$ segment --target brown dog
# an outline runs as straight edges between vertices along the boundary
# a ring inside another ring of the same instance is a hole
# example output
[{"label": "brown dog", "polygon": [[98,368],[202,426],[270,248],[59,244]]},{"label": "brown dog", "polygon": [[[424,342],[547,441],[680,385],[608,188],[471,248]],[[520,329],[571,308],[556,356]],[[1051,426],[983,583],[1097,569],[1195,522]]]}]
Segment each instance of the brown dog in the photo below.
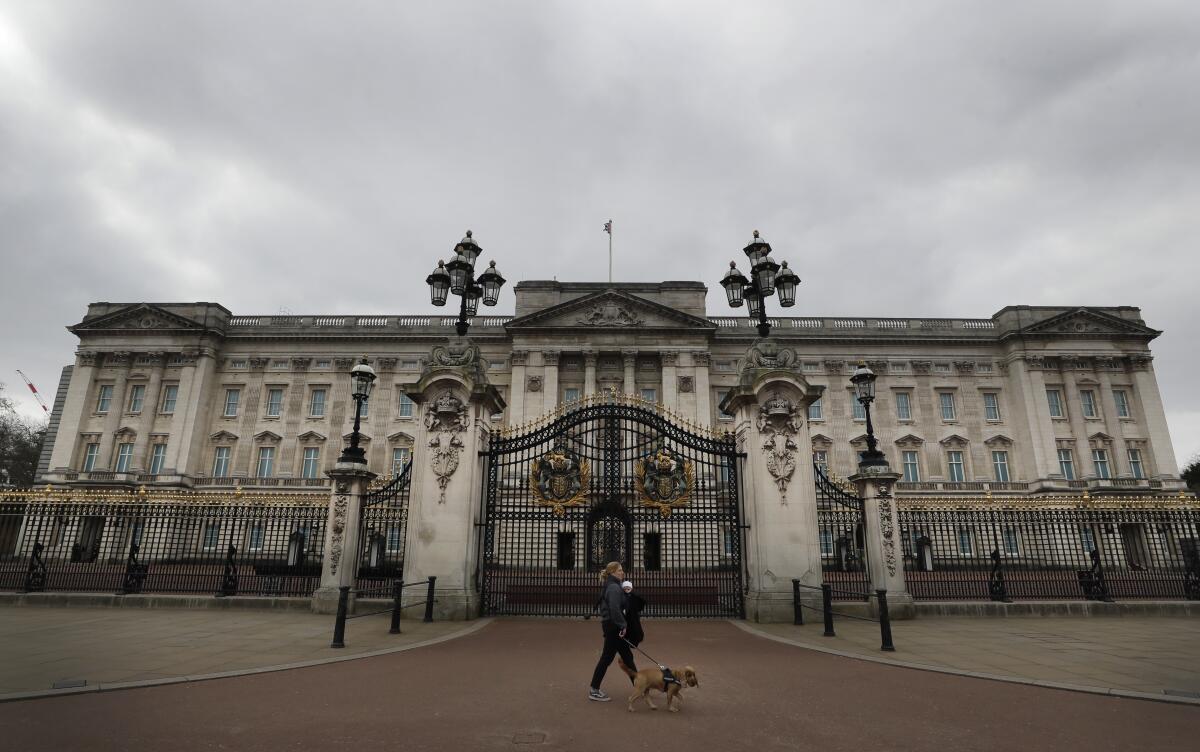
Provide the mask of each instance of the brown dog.
[{"label": "brown dog", "polygon": [[619,667],[633,680],[634,690],[628,700],[628,711],[634,712],[633,702],[642,697],[652,710],[658,710],[648,695],[651,689],[666,693],[668,711],[678,712],[682,699],[680,695],[683,686],[698,687],[698,680],[695,670],[690,666],[686,666],[676,674],[677,682],[665,685],[663,671],[656,667],[643,669],[635,673],[622,662],[618,661]]}]

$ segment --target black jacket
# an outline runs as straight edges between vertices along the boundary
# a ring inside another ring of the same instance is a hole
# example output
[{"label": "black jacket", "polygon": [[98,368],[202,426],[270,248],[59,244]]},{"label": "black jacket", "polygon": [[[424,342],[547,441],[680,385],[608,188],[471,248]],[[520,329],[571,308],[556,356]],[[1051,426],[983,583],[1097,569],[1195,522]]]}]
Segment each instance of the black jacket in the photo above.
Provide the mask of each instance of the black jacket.
[{"label": "black jacket", "polygon": [[640,615],[646,604],[644,599],[636,593],[624,594],[625,602],[625,615],[627,623],[627,630],[626,639],[636,646],[644,639],[644,633],[640,621]]},{"label": "black jacket", "polygon": [[600,616],[604,625],[611,625],[619,629],[625,629],[627,624],[623,609],[625,595],[621,587],[621,581],[614,576],[608,575],[599,605]]}]

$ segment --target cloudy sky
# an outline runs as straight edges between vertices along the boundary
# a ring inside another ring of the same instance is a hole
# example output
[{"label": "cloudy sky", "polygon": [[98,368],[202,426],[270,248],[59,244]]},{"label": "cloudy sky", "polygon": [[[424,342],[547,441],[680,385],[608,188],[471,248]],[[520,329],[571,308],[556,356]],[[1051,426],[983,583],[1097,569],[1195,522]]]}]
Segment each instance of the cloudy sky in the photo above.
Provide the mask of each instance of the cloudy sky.
[{"label": "cloudy sky", "polygon": [[[728,316],[717,280],[757,227],[805,279],[796,315],[987,316],[1010,304],[1139,305],[1148,324],[1166,332],[1152,347],[1179,460],[1200,452],[1196,287],[1200,233],[1200,2],[1117,2],[592,2],[69,2],[0,0],[0,379],[27,414],[38,410],[13,370],[23,368],[50,399],[76,342],[63,326],[79,321],[90,301],[216,301],[239,314],[428,312],[425,276],[469,226],[509,279],[603,280],[607,273],[606,218],[615,220],[616,280],[702,279],[710,285],[709,311]],[[511,289],[494,313],[512,312]]]}]

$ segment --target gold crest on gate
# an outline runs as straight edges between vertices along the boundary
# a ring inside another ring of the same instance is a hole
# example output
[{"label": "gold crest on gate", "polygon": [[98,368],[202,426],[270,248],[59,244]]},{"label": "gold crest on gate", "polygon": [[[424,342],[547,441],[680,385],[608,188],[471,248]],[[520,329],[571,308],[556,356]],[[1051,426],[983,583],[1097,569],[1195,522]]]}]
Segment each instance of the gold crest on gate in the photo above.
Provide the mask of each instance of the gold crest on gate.
[{"label": "gold crest on gate", "polygon": [[664,518],[668,517],[673,509],[677,509],[688,504],[691,500],[694,477],[694,470],[691,461],[679,458],[668,449],[664,448],[650,456],[635,462],[635,470],[636,488],[644,506],[657,507]]},{"label": "gold crest on gate", "polygon": [[529,485],[536,503],[551,507],[555,516],[564,516],[566,507],[583,505],[587,499],[590,476],[590,467],[588,462],[561,444],[557,444],[554,448],[540,458],[534,460],[531,466]]}]

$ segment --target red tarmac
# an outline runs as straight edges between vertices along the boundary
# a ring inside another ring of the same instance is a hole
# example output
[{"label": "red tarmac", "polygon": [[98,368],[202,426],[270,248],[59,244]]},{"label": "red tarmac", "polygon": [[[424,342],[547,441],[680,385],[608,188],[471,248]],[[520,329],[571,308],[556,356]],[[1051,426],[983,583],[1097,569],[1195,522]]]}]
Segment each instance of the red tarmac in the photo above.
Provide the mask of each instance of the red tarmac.
[{"label": "red tarmac", "polygon": [[389,750],[645,750],[676,752],[702,750],[1005,750],[1147,750],[1192,748],[1200,734],[1200,708],[1084,694],[899,668],[818,653],[752,636],[725,622],[647,622],[647,651],[672,667],[690,664],[697,669],[701,687],[684,691],[682,712],[627,710],[628,679],[612,666],[603,686],[615,699],[607,704],[587,701],[587,684],[601,644],[598,622],[554,620],[500,620],[469,636],[406,652],[309,668],[202,682],[0,704],[0,748],[7,750]]}]

